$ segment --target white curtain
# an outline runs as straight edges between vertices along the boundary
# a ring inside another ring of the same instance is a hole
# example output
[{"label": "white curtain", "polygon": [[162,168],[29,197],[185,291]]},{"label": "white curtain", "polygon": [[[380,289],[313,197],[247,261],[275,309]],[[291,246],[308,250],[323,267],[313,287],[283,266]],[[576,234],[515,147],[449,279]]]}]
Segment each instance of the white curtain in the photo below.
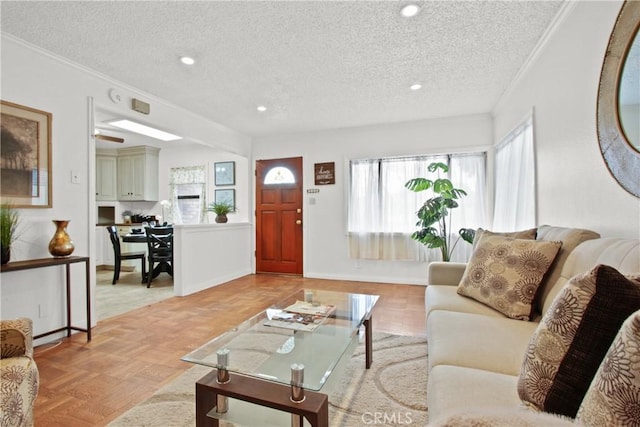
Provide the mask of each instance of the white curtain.
[{"label": "white curtain", "polygon": [[180,211],[178,207],[178,186],[185,184],[199,184],[198,191],[200,206],[200,223],[203,223],[205,218],[206,196],[205,192],[206,180],[206,166],[200,166],[171,168],[170,173],[169,192],[171,203],[169,207],[169,217],[168,222],[176,224],[182,224],[182,219]]},{"label": "white curtain", "polygon": [[[453,241],[459,236],[458,231],[462,228],[468,228],[475,229],[486,226],[486,153],[450,156],[450,179],[455,186],[464,190],[468,193],[459,201],[460,207],[451,211],[451,232],[454,236]],[[451,261],[465,262],[470,258],[472,251],[472,245],[460,239],[452,252]]]},{"label": "white curtain", "polygon": [[508,135],[502,141],[496,148],[495,159],[495,195],[493,231],[514,231],[535,227],[536,223],[535,170],[534,149],[533,120],[529,117]]},{"label": "white curtain", "polygon": [[[412,178],[421,177],[435,178],[435,174],[428,172],[427,168],[430,163],[435,162],[451,163],[450,176],[455,186],[469,191],[469,195],[463,199],[459,210],[465,209],[466,214],[461,214],[453,218],[453,230],[457,231],[460,227],[475,227],[484,224],[485,179],[484,175],[485,159],[484,153],[458,156],[427,156],[404,158],[372,159],[351,161],[350,166],[349,210],[348,223],[349,256],[356,259],[401,260],[433,260],[440,259],[440,250],[430,249],[411,239],[411,235],[416,229],[417,218],[416,213],[425,200],[432,196],[431,191],[415,193],[405,188],[404,184]],[[457,254],[467,260],[464,245],[471,246],[462,241],[457,248]],[[456,169],[470,167],[469,171],[453,171],[454,166]]]}]

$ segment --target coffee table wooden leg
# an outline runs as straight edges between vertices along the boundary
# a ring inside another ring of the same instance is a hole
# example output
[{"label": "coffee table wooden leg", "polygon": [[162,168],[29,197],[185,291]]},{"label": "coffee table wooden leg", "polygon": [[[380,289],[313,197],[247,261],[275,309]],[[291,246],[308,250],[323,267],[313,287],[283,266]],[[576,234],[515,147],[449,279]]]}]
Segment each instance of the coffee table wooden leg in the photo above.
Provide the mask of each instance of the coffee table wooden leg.
[{"label": "coffee table wooden leg", "polygon": [[373,353],[372,348],[372,326],[371,315],[370,313],[364,321],[365,333],[365,365],[366,369],[369,369],[373,361],[372,357]]},{"label": "coffee table wooden leg", "polygon": [[216,382],[217,375],[215,370],[196,382],[196,427],[203,427],[218,426],[218,420],[207,417],[207,413],[213,409],[218,395],[227,396],[234,399],[238,399],[258,405],[291,413],[307,419],[312,427],[328,427],[328,398],[326,394],[308,391],[305,394],[305,400],[299,403],[292,402],[290,398],[292,386],[274,383],[255,378],[247,377],[230,373],[230,381],[224,385]]},{"label": "coffee table wooden leg", "polygon": [[200,379],[202,380],[196,382],[196,427],[219,427],[219,420],[206,416],[215,406],[217,399],[217,392],[212,388],[206,385],[206,382],[216,380],[215,371]]}]

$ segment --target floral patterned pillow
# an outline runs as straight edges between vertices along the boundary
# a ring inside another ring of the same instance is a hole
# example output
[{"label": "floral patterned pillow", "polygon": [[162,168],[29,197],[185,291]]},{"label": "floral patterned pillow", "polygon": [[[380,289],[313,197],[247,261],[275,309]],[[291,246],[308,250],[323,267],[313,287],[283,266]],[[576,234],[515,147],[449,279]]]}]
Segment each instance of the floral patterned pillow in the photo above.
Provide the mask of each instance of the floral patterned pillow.
[{"label": "floral patterned pillow", "polygon": [[483,233],[469,261],[457,290],[458,294],[472,298],[497,310],[511,318],[522,320],[529,320],[532,310],[532,303],[542,279],[559,251],[562,242],[539,241],[513,238],[487,233]]},{"label": "floral patterned pillow", "polygon": [[579,409],[576,420],[588,427],[617,426],[629,426],[638,425],[640,418],[638,411],[640,407],[640,311],[637,311],[625,321],[598,370],[591,384]]},{"label": "floral patterned pillow", "polygon": [[624,276],[611,266],[599,265],[590,271],[569,280],[557,295],[532,336],[522,366],[518,381],[518,393],[523,402],[540,410],[575,418],[579,407],[606,353],[625,319],[640,308],[640,277]]},{"label": "floral patterned pillow", "polygon": [[510,237],[520,239],[536,240],[537,228],[523,230],[512,232],[497,232],[478,228],[476,231],[472,246],[475,249],[479,241],[483,235],[492,235],[497,236]]}]

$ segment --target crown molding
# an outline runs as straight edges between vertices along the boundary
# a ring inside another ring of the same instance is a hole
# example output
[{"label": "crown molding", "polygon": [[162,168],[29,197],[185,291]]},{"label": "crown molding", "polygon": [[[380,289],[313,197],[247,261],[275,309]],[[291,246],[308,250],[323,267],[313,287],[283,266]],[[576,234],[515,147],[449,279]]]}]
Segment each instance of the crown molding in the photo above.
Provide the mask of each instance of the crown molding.
[{"label": "crown molding", "polygon": [[186,115],[206,122],[214,126],[218,131],[244,139],[250,139],[250,137],[234,129],[228,127],[222,124],[211,120],[183,107],[177,105],[155,95],[145,92],[140,89],[115,79],[94,69],[85,66],[19,38],[5,32],[0,31],[1,38],[12,41],[14,43],[67,66],[92,76],[107,83],[109,85],[116,86],[124,91],[130,92],[158,104],[162,104],[169,108],[177,110]]}]

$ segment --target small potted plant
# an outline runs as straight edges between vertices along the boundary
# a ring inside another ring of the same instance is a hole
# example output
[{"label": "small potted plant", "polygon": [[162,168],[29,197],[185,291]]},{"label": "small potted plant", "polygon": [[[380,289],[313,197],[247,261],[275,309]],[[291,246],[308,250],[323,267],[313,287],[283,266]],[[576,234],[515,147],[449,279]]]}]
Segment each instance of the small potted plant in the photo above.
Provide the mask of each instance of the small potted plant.
[{"label": "small potted plant", "polygon": [[217,223],[225,223],[228,221],[227,214],[233,211],[233,207],[230,203],[226,202],[214,202],[209,204],[206,210],[210,212],[214,212],[216,214],[215,221]]},{"label": "small potted plant", "polygon": [[17,231],[20,220],[19,212],[10,204],[6,203],[2,203],[0,206],[0,240],[1,264],[3,265],[9,262],[10,258],[10,252],[12,243],[17,239]]}]

